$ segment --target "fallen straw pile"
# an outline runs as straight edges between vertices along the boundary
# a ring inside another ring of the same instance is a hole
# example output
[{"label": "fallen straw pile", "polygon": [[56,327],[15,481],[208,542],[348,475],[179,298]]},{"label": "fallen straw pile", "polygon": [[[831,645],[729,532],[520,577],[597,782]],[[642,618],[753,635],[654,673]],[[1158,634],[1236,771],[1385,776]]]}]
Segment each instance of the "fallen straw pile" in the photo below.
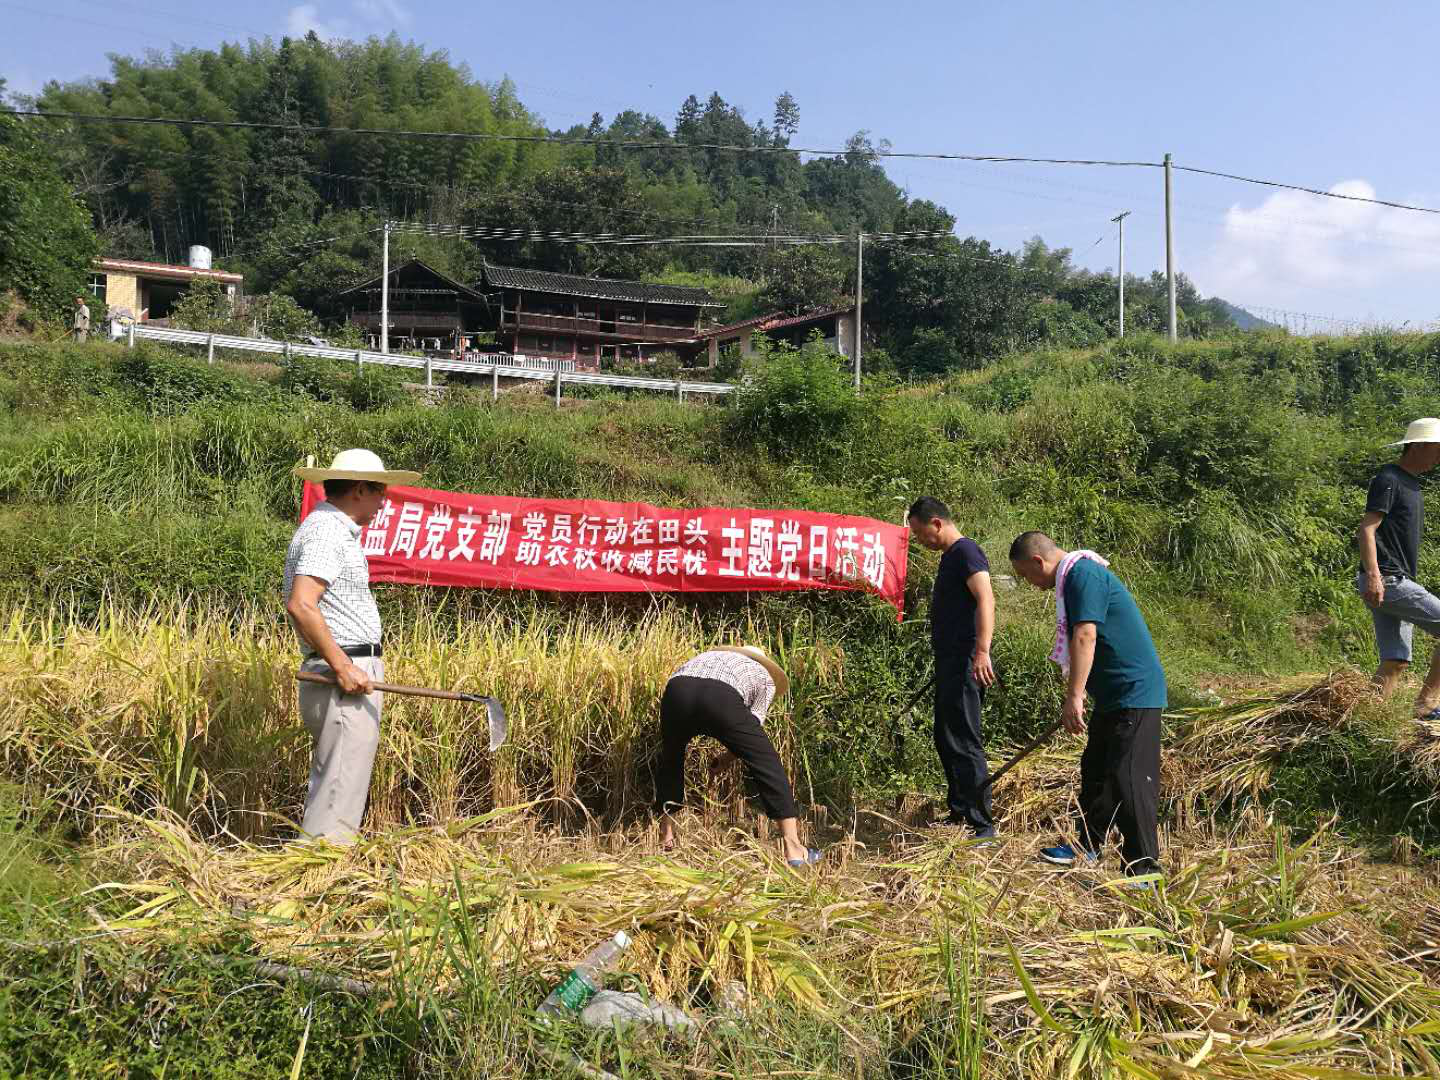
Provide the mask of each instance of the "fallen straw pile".
[{"label": "fallen straw pile", "polygon": [[1397,745],[1397,752],[1414,772],[1440,787],[1440,722],[1419,718],[1410,721]]},{"label": "fallen straw pile", "polygon": [[[1109,1075],[1117,1067],[1138,1076],[1289,1076],[1402,1074],[1440,1069],[1440,995],[1422,951],[1440,889],[1411,870],[1383,879],[1357,871],[1357,858],[1322,835],[1296,849],[1261,832],[1238,842],[1196,832],[1170,842],[1171,877],[1164,891],[1137,894],[1095,872],[1037,871],[1031,841],[978,850],[948,835],[913,836],[882,852],[841,841],[818,874],[795,875],[744,836],[697,822],[679,859],[656,857],[648,833],[558,837],[516,810],[450,827],[384,834],[356,848],[208,846],[175,822],[121,821],[137,881],[112,886],[104,930],[138,942],[184,939],[196,948],[245,941],[256,956],[373,982],[395,997],[463,992],[469,964],[484,963],[510,979],[541,974],[548,983],[589,946],[622,927],[637,938],[626,964],[648,991],[708,1016],[716,987],[733,978],[746,984],[754,1002],[778,1002],[845,1032],[846,1076],[880,1075],[943,1024],[964,1024],[973,1034],[977,1076]],[[1396,910],[1385,894],[1397,886],[1416,901]],[[690,1063],[704,1071],[707,1051],[703,1040]]]},{"label": "fallen straw pile", "polygon": [[1213,811],[1243,802],[1257,803],[1269,786],[1275,769],[1287,755],[1308,744],[1332,738],[1349,723],[1356,708],[1370,693],[1368,678],[1355,670],[1342,670],[1323,677],[1301,676],[1283,681],[1274,690],[1228,703],[1199,708],[1179,715],[1175,733],[1167,739],[1163,761],[1162,795],[1168,804],[1171,820],[1179,827],[1195,823]]}]

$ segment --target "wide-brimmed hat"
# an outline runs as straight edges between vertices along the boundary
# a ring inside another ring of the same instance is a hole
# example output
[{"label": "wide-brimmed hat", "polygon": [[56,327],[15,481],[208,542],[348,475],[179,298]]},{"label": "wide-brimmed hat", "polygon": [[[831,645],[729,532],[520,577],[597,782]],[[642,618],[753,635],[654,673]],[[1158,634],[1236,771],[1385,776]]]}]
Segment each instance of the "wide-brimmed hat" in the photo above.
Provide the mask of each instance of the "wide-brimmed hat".
[{"label": "wide-brimmed hat", "polygon": [[715,651],[730,651],[749,657],[762,665],[771,676],[776,686],[778,696],[788,696],[790,686],[787,674],[765,652],[761,647],[749,645],[739,646],[717,646]]},{"label": "wide-brimmed hat", "polygon": [[294,469],[294,475],[309,482],[318,483],[333,479],[355,480],[384,484],[411,484],[420,480],[420,473],[406,470],[387,470],[380,457],[370,450],[362,449],[348,449],[337,453],[329,467],[300,466]]},{"label": "wide-brimmed hat", "polygon": [[1412,443],[1440,443],[1440,419],[1434,418],[1421,418],[1409,423],[1404,439],[1387,445],[1391,446],[1400,446]]}]

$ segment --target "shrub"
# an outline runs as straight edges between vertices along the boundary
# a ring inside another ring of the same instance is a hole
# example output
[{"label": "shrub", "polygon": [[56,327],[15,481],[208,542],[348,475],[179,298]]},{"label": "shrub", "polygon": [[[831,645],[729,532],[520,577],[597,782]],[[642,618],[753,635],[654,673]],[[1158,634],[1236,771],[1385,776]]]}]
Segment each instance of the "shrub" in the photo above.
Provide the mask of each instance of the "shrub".
[{"label": "shrub", "polygon": [[137,347],[123,352],[114,365],[116,383],[133,395],[151,413],[167,414],[184,411],[203,403],[234,403],[266,400],[272,396],[267,385],[244,375],[179,356],[161,349]]},{"label": "shrub", "polygon": [[322,402],[335,402],[347,400],[346,375],[336,361],[315,357],[292,355],[281,361],[280,387],[292,393],[300,394]]},{"label": "shrub", "polygon": [[812,342],[798,350],[782,344],[762,344],[763,360],[734,396],[734,428],[739,436],[759,442],[782,460],[822,462],[844,442],[847,435],[853,435],[867,404],[854,391],[851,375],[840,366],[843,358]]},{"label": "shrub", "polygon": [[400,370],[371,365],[351,376],[344,384],[345,400],[357,411],[370,412],[405,404],[409,399],[404,385],[405,377]]}]

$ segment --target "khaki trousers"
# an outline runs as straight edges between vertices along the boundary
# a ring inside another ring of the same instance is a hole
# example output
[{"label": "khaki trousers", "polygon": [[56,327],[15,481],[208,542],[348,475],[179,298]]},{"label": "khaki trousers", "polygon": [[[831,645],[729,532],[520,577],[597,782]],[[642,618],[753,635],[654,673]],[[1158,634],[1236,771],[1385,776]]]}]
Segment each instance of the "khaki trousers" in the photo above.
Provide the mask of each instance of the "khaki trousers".
[{"label": "khaki trousers", "polygon": [[[300,714],[313,740],[312,763],[302,830],[306,836],[326,839],[335,843],[352,843],[358,835],[366,804],[373,763],[379,741],[381,693],[364,696],[345,695],[337,688],[301,683],[298,690]],[[352,661],[375,681],[382,681],[385,672],[382,658],[360,657]],[[307,660],[301,669],[330,675],[331,669],[323,660]]]}]

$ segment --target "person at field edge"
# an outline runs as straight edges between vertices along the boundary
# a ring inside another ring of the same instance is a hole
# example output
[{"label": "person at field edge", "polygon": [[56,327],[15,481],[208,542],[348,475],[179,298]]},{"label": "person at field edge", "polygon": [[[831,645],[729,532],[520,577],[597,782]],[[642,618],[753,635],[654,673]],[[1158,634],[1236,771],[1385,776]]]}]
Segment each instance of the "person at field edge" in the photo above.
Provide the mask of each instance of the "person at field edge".
[{"label": "person at field edge", "polygon": [[293,470],[300,479],[324,485],[325,497],[300,524],[289,545],[284,566],[284,593],[287,613],[298,634],[303,654],[302,671],[333,675],[339,686],[299,684],[299,710],[314,745],[302,831],[306,836],[343,844],[353,842],[359,833],[380,733],[381,695],[372,688],[384,676],[379,613],[370,590],[368,565],[359,540],[363,529],[384,505],[388,484],[413,484],[421,478],[418,472],[386,469],[380,458],[370,450],[350,449],[337,454],[328,468],[303,467]]},{"label": "person at field edge", "polygon": [[[1440,463],[1440,419],[1422,418],[1409,424],[1404,439],[1389,445],[1403,448],[1397,463],[1385,465],[1370,481],[1364,514],[1355,538],[1361,556],[1355,587],[1371,611],[1379,658],[1374,684],[1384,698],[1391,696],[1411,661],[1413,628],[1417,625],[1433,637],[1440,638],[1440,600],[1417,582],[1419,546],[1423,528],[1423,501],[1419,478]],[[1440,644],[1436,645],[1424,683],[1416,702],[1415,715],[1440,721]]]},{"label": "person at field edge", "polygon": [[930,614],[935,675],[934,741],[947,781],[948,823],[968,827],[978,839],[995,837],[989,786],[985,786],[989,774],[981,727],[981,714],[986,690],[995,680],[991,651],[995,619],[995,604],[987,557],[975,541],[962,535],[944,501],[928,496],[917,499],[906,514],[912,536],[926,549],[943,552],[933,587]]},{"label": "person at field edge", "polygon": [[[1044,532],[1028,531],[1015,539],[1008,555],[1017,574],[1035,587],[1056,590],[1057,638],[1051,657],[1068,676],[1061,723],[1070,734],[1089,733],[1081,759],[1078,825],[1079,850],[1066,843],[1042,850],[1041,858],[1055,864],[1097,863],[1112,825],[1120,830],[1126,873],[1135,875],[1159,872],[1158,803],[1160,768],[1161,715],[1168,702],[1165,676],[1143,616],[1129,591],[1101,557],[1090,551],[1064,552]],[[1085,694],[1094,703],[1088,725],[1085,716]]]},{"label": "person at field edge", "polygon": [[91,314],[83,296],[76,296],[74,314],[72,322],[72,334],[77,345],[86,343],[91,321]]},{"label": "person at field edge", "polygon": [[675,812],[683,805],[685,796],[685,758],[690,739],[706,735],[720,742],[728,752],[722,766],[739,759],[756,785],[765,814],[778,825],[787,864],[803,868],[819,861],[822,853],[801,843],[798,833],[798,811],[784,767],[762,724],[774,699],[789,694],[789,681],[784,671],[758,646],[720,646],[701,653],[681,665],[669,678],[662,695],[660,713],[662,747],[656,775],[657,809],[661,817],[661,846],[668,852],[676,846]]}]

